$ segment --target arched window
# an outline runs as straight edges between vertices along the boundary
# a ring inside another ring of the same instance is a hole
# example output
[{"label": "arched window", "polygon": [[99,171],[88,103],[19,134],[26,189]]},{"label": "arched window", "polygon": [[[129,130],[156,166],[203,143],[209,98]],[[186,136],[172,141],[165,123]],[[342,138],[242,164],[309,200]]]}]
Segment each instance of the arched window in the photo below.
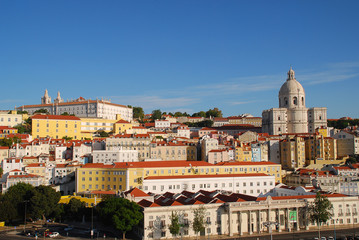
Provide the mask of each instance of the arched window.
[{"label": "arched window", "polygon": [[304,97],[302,97],[302,104],[304,107]]},{"label": "arched window", "polygon": [[297,105],[297,97],[293,97],[293,104],[296,105]]},{"label": "arched window", "polygon": [[287,97],[284,98],[285,106],[289,105],[288,104],[288,100]]}]

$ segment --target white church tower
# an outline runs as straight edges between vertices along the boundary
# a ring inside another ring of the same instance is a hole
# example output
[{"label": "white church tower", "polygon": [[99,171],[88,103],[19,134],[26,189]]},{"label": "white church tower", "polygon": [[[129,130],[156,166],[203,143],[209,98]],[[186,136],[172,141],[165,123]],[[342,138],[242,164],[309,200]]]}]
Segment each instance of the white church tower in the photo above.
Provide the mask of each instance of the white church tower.
[{"label": "white church tower", "polygon": [[277,135],[285,133],[302,133],[315,132],[315,129],[319,127],[326,127],[327,125],[326,108],[306,108],[305,99],[305,92],[303,87],[296,79],[294,70],[290,68],[286,82],[281,87],[278,95],[279,101],[279,108],[273,108],[268,110],[264,110],[262,114],[262,131],[273,135]]},{"label": "white church tower", "polygon": [[58,98],[54,99],[54,103],[56,104],[57,103],[62,103],[63,101],[63,100],[60,95],[60,93],[58,90],[57,97]]},{"label": "white church tower", "polygon": [[46,88],[44,96],[41,98],[41,104],[50,104],[51,102],[51,98],[48,94],[48,90]]}]

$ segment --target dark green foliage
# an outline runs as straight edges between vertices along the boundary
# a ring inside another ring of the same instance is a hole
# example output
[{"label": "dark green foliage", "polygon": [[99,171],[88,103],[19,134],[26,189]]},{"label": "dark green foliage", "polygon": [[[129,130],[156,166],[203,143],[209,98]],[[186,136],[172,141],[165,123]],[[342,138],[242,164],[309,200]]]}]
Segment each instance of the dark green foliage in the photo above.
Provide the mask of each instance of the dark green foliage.
[{"label": "dark green foliage", "polygon": [[142,107],[133,107],[133,118],[143,119],[144,117],[144,111]]},{"label": "dark green foliage", "polygon": [[203,120],[205,121],[191,123],[191,122],[184,123],[190,127],[212,127],[213,123],[213,121],[211,120]]},{"label": "dark green foliage", "polygon": [[35,111],[34,114],[38,113],[42,113],[49,114],[48,110],[46,109],[39,109]]},{"label": "dark green foliage", "polygon": [[213,108],[215,109],[211,109],[206,112],[206,116],[207,118],[212,117],[222,117],[222,111],[217,108]]},{"label": "dark green foliage", "polygon": [[177,236],[178,235],[180,230],[179,217],[177,212],[172,212],[171,217],[171,222],[169,226],[169,230],[170,232],[173,236]]},{"label": "dark green foliage", "polygon": [[95,133],[99,134],[99,136],[103,138],[108,137],[109,137],[109,133],[108,133],[103,130],[100,130]]},{"label": "dark green foliage", "polygon": [[17,114],[28,114],[28,112],[26,111],[19,111],[18,109]]},{"label": "dark green foliage", "polygon": [[2,197],[0,201],[0,220],[11,221],[23,218],[25,210],[25,202],[30,200],[34,193],[34,188],[31,184],[19,183],[10,187]]},{"label": "dark green foliage", "polygon": [[37,186],[39,187],[35,187],[33,196],[31,197],[30,202],[31,215],[35,218],[42,218],[46,219],[46,218],[54,215],[57,210],[58,212],[59,208],[58,203],[60,199],[61,195],[59,192],[57,192],[49,186]]},{"label": "dark green foliage", "polygon": [[12,137],[14,138],[8,138],[0,139],[0,146],[3,146],[10,147],[14,144],[17,143],[21,143],[21,139],[17,137]]},{"label": "dark green foliage", "polygon": [[320,194],[320,192],[317,192],[316,197],[314,203],[310,206],[309,211],[310,209],[310,217],[312,221],[317,222],[318,226],[322,223],[324,223],[328,221],[332,215],[331,211],[333,207],[331,203],[327,197]]},{"label": "dark green foliage", "polygon": [[151,118],[152,120],[161,119],[162,115],[162,114],[161,110],[157,109],[158,110],[153,110],[152,113],[152,117]]},{"label": "dark green foliage", "polygon": [[65,136],[61,139],[65,139],[67,141],[72,140],[72,137]]},{"label": "dark green foliage", "polygon": [[67,112],[65,112],[60,115],[67,116],[75,116],[75,114],[70,114]]},{"label": "dark green foliage", "polygon": [[348,126],[358,126],[359,124],[359,119],[340,119],[338,120],[328,120],[328,127],[333,127],[337,129],[343,129],[347,127]]},{"label": "dark green foliage", "polygon": [[206,112],[202,111],[195,113],[192,114],[192,117],[204,117],[205,119],[206,115]]},{"label": "dark green foliage", "polygon": [[60,198],[60,193],[55,191],[51,187],[47,186],[39,186],[34,188],[31,184],[19,183],[17,185],[11,186],[1,198],[0,201],[0,220],[10,221],[16,220],[23,219],[25,214],[25,203],[27,206],[27,217],[38,218],[45,218],[55,216],[60,209],[59,208],[58,202]]},{"label": "dark green foliage", "polygon": [[139,224],[143,217],[140,206],[135,203],[123,198],[112,197],[103,201],[99,205],[99,211],[100,217],[105,224],[110,224],[123,233],[123,237],[125,237],[126,232],[130,231],[135,226]]},{"label": "dark green foliage", "polygon": [[192,226],[193,229],[196,234],[198,234],[200,232],[205,230],[205,208],[202,206],[192,212],[194,213],[194,216]]},{"label": "dark green foliage", "polygon": [[73,221],[73,220],[77,221],[81,221],[84,214],[85,214],[86,210],[86,204],[80,200],[75,198],[72,198],[69,202],[69,203],[64,205],[64,212],[66,213],[65,218],[68,220]]}]

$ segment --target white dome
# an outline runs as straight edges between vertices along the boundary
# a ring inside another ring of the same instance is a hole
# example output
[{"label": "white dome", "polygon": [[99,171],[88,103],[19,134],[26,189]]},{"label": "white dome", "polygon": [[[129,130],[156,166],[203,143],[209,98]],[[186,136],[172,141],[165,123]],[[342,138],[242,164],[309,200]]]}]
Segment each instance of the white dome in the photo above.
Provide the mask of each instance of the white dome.
[{"label": "white dome", "polygon": [[305,106],[305,92],[303,87],[295,78],[295,73],[294,71],[291,67],[288,73],[288,77],[286,82],[281,86],[278,97],[279,97],[279,107],[290,108],[306,107]]},{"label": "white dome", "polygon": [[279,96],[284,96],[293,94],[297,94],[304,95],[305,93],[303,86],[295,79],[295,74],[294,69],[293,71],[292,68],[288,71],[288,76],[287,80],[281,87],[279,92]]}]

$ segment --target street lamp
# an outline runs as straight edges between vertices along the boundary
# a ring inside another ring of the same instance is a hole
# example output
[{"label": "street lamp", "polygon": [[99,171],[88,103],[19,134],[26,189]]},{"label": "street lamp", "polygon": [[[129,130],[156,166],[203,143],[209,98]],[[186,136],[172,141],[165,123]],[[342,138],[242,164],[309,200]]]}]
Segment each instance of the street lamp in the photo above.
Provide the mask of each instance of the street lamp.
[{"label": "street lamp", "polygon": [[263,225],[268,228],[269,228],[270,235],[270,239],[273,240],[272,233],[272,225],[278,226],[278,223],[276,222],[270,221],[266,221],[268,222],[264,222]]}]

